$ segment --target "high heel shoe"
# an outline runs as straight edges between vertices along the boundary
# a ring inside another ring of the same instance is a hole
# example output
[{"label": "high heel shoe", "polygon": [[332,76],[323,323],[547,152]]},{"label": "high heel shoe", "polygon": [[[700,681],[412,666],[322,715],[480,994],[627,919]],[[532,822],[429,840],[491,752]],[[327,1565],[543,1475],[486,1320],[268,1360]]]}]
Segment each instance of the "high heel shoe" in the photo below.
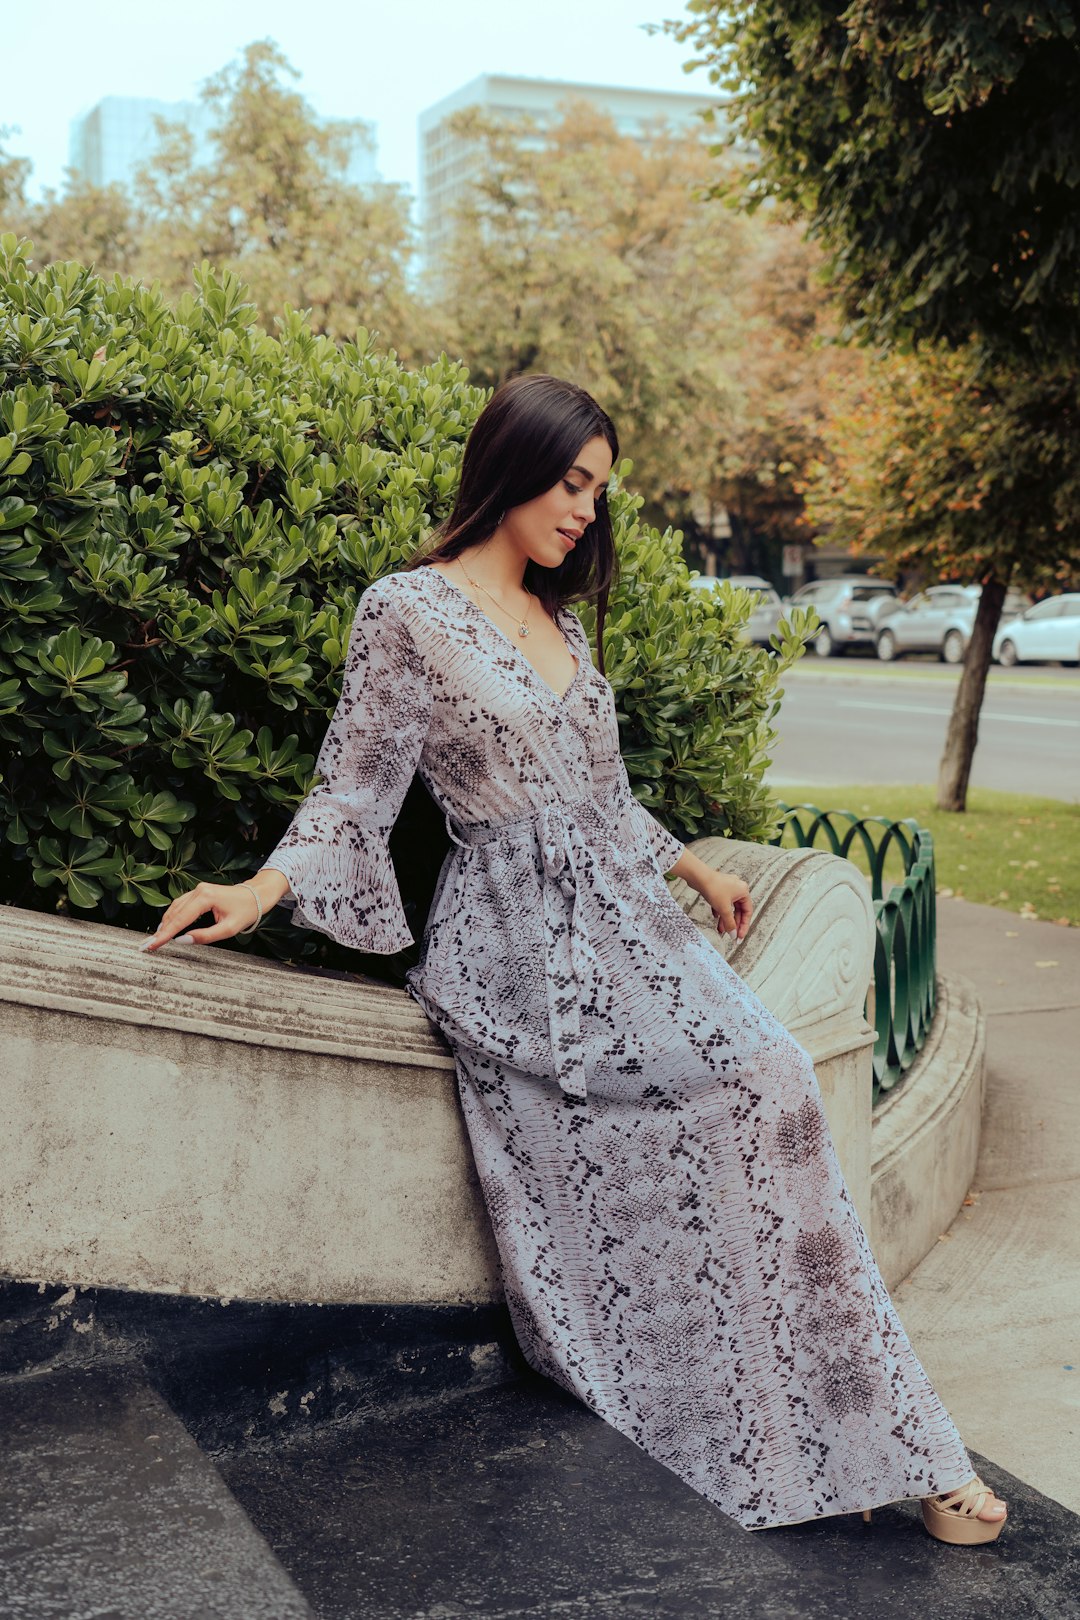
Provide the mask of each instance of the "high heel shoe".
[{"label": "high heel shoe", "polygon": [[941,1496],[923,1498],[921,1502],[924,1524],[931,1535],[947,1543],[972,1545],[991,1542],[998,1536],[1007,1518],[1007,1512],[995,1520],[979,1519],[978,1514],[995,1493],[976,1475],[966,1484]]},{"label": "high heel shoe", "polygon": [[[923,1498],[921,1504],[925,1527],[932,1536],[946,1543],[971,1545],[988,1543],[996,1539],[1007,1519],[1007,1512],[996,1520],[979,1519],[978,1515],[989,1499],[996,1494],[976,1475],[967,1484],[942,1495]],[[863,1520],[871,1523],[871,1509],[862,1511]]]}]

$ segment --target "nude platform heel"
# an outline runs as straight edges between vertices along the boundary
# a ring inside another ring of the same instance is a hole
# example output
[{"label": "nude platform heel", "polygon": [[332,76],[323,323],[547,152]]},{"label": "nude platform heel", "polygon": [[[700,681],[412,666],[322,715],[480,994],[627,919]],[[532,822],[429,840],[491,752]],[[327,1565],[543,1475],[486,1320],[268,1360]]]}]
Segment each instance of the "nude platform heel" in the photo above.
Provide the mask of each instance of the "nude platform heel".
[{"label": "nude platform heel", "polygon": [[[987,1500],[996,1495],[977,1475],[966,1484],[940,1496],[921,1498],[921,1506],[925,1527],[932,1536],[946,1543],[967,1545],[984,1544],[996,1539],[1007,1519],[1007,1513],[996,1520],[984,1520],[977,1517]],[[864,1521],[871,1522],[871,1509],[862,1511]]]}]

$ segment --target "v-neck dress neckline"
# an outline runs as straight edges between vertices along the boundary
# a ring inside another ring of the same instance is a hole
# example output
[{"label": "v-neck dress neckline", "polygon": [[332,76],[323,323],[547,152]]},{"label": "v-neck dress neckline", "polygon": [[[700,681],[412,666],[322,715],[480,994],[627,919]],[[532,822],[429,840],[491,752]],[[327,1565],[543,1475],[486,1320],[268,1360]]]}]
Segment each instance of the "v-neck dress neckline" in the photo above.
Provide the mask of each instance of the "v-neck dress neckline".
[{"label": "v-neck dress neckline", "polygon": [[[571,681],[561,694],[555,690],[523,652],[481,607],[459,586],[444,573],[430,565],[422,565],[425,571],[439,577],[455,593],[486,621],[496,635],[505,642],[528,668],[537,682],[559,707],[566,703],[582,675],[583,659],[581,654],[573,652],[560,625],[556,621],[556,626],[571,656],[575,658],[576,668]],[[560,607],[559,612],[570,611]]]}]

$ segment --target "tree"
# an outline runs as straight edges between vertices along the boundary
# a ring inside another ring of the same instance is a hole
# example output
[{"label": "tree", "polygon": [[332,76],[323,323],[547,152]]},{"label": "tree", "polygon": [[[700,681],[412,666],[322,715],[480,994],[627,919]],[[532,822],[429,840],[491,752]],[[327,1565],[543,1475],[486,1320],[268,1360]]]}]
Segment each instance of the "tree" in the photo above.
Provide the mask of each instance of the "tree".
[{"label": "tree", "polygon": [[5,127],[0,125],[0,214],[5,218],[10,214],[25,208],[25,184],[31,169],[30,161],[8,153],[5,144],[11,132]]},{"label": "tree", "polygon": [[[1080,91],[1080,47],[1075,6],[1063,0],[955,0],[948,6],[896,7],[883,0],[853,0],[844,7],[813,0],[795,10],[774,0],[688,0],[689,18],[662,25],[675,38],[692,41],[713,82],[727,90],[725,146],[739,145],[748,158],[742,170],[720,176],[712,191],[753,209],[768,197],[802,213],[829,256],[830,273],[855,338],[898,350],[931,346],[923,362],[932,368],[938,345],[965,353],[975,344],[986,369],[986,433],[995,442],[1060,398],[1063,367],[1080,355],[1080,211],[1080,130],[1071,110]],[[942,808],[963,810],[991,646],[1005,592],[984,507],[975,507],[976,522],[987,521],[984,559],[974,547],[963,552],[968,577],[983,582],[976,631],[959,685],[940,782]],[[1054,505],[1056,481],[1044,462],[1045,441],[1035,430],[1020,433],[1013,474],[1043,508]],[[932,569],[938,542],[923,519],[911,514],[907,534]],[[962,467],[968,439],[958,416],[947,423],[960,436],[947,455]],[[1076,435],[1077,417],[1068,410],[1059,431]]]},{"label": "tree", "polygon": [[251,43],[238,59],[205,83],[201,95],[214,113],[210,156],[198,162],[193,135],[184,125],[159,120],[160,145],[137,178],[134,198],[122,187],[96,188],[69,171],[63,189],[47,191],[40,203],[28,204],[23,191],[29,164],[0,152],[0,224],[32,239],[38,265],[69,259],[94,265],[102,274],[134,274],[175,300],[187,293],[194,267],[206,261],[241,275],[268,324],[288,307],[308,310],[313,330],[336,339],[349,339],[361,326],[374,331],[385,349],[395,345],[407,365],[439,353],[441,346],[406,281],[415,245],[405,188],[380,182],[359,187],[348,178],[348,163],[362,127],[351,121],[322,121],[285,81],[296,73],[272,41]]},{"label": "tree", "polygon": [[838,404],[825,432],[831,459],[819,467],[807,493],[810,518],[856,549],[885,553],[898,566],[915,564],[925,577],[979,579],[982,589],[967,664],[950,719],[938,780],[938,804],[943,809],[964,809],[993,637],[1007,587],[1074,590],[1080,583],[1080,473],[1075,453],[1080,434],[1080,379],[1071,367],[1052,372],[1023,371],[1006,364],[993,369],[975,344],[956,351],[924,344],[917,354],[882,358],[859,396]]},{"label": "tree", "polygon": [[40,266],[64,260],[76,260],[94,266],[101,275],[128,274],[135,269],[141,254],[142,221],[130,195],[120,186],[95,187],[70,170],[64,191],[47,188],[41,200],[26,209],[23,218],[25,231],[33,238],[35,260]]},{"label": "tree", "polygon": [[319,121],[300,95],[281,81],[297,74],[272,41],[249,44],[241,58],[208,81],[200,95],[214,111],[213,155],[205,165],[196,163],[192,134],[182,125],[162,125],[163,144],[139,177],[137,191],[146,215],[139,268],[176,298],[189,286],[192,266],[205,260],[242,276],[265,319],[288,307],[308,309],[314,330],[334,338],[349,338],[360,325],[376,329],[384,345],[396,344],[407,359],[418,342],[414,302],[406,287],[406,267],[414,250],[407,198],[402,187],[381,183],[360,187],[349,181],[346,170],[357,124]]},{"label": "tree", "polygon": [[769,216],[749,238],[732,313],[734,328],[731,380],[736,404],[724,427],[707,498],[728,510],[733,532],[734,564],[741,569],[776,574],[780,548],[809,538],[803,491],[810,469],[828,455],[823,433],[830,401],[838,391],[849,390],[865,369],[860,351],[837,344],[836,308],[821,287],[821,258],[795,226]]},{"label": "tree", "polygon": [[455,115],[456,133],[479,149],[478,178],[463,197],[449,244],[434,267],[431,295],[444,342],[467,361],[476,380],[493,386],[519,372],[535,368],[572,376],[606,403],[634,450],[635,480],[655,506],[696,490],[715,462],[718,444],[735,408],[732,308],[752,232],[735,215],[718,225],[696,192],[712,171],[701,139],[659,127],[645,140],[621,135],[610,118],[583,102],[570,103],[547,130],[529,118],[511,119],[468,108]]},{"label": "tree", "polygon": [[712,80],[726,93],[727,142],[753,148],[756,160],[737,175],[722,175],[715,193],[738,191],[751,207],[771,196],[797,207],[830,255],[836,285],[855,329],[876,341],[939,339],[955,345],[977,334],[1000,353],[1053,360],[1080,352],[1080,291],[1075,270],[1080,256],[1080,124],[1072,113],[1080,98],[1080,38],[1073,0],[953,0],[947,5],[898,6],[889,0],[810,1],[795,8],[773,0],[688,0],[689,17],[662,26],[677,39],[693,43]]}]

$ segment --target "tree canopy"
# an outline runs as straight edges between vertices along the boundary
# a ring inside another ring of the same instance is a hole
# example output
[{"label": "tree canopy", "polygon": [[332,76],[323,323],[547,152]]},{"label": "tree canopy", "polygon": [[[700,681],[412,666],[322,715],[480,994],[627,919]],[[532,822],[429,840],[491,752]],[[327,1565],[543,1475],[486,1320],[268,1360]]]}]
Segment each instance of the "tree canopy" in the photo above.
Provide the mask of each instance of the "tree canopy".
[{"label": "tree canopy", "polygon": [[102,274],[133,274],[177,300],[189,289],[193,268],[206,262],[240,275],[267,324],[289,307],[306,309],[317,332],[340,340],[352,337],[360,326],[375,330],[385,347],[395,347],[407,363],[440,351],[406,282],[416,247],[406,188],[381,182],[357,186],[347,175],[348,160],[360,127],[355,122],[321,120],[288,81],[297,74],[275,44],[258,40],[204,85],[200,97],[212,110],[210,154],[201,162],[188,128],[159,120],[160,145],[137,177],[133,193],[119,186],[95,187],[71,172],[63,190],[48,189],[39,203],[25,198],[26,162],[0,154],[0,224],[30,237],[38,265],[69,259],[91,264]]},{"label": "tree canopy", "polygon": [[976,335],[998,352],[1058,358],[1080,352],[1080,292],[1076,272],[1080,249],[1080,119],[1080,34],[1073,0],[949,0],[948,4],[899,6],[887,0],[809,0],[795,7],[772,0],[687,0],[688,17],[663,24],[665,31],[693,44],[710,77],[725,93],[726,140],[754,153],[738,178],[722,176],[714,189],[751,204],[771,196],[796,206],[830,255],[835,281],[856,332],[875,340],[940,339],[956,345]]},{"label": "tree canopy", "polygon": [[954,350],[923,347],[917,355],[891,355],[877,362],[855,396],[835,400],[823,431],[829,454],[815,469],[808,491],[808,514],[835,538],[858,551],[885,554],[899,567],[917,565],[924,577],[989,579],[1034,590],[1075,589],[1080,582],[1080,471],[1075,454],[1080,432],[1080,381],[1071,367],[1042,373],[988,365],[977,347]]},{"label": "tree canopy", "polygon": [[630,136],[584,101],[568,101],[551,125],[470,109],[455,115],[456,134],[481,154],[474,182],[463,194],[448,245],[432,268],[433,318],[449,349],[466,358],[476,379],[492,386],[530,367],[572,376],[604,401],[634,454],[636,482],[653,506],[686,521],[698,497],[732,508],[738,549],[801,537],[802,500],[792,481],[822,449],[817,433],[830,369],[853,361],[815,345],[828,328],[827,297],[816,278],[818,259],[794,229],[764,215],[754,221],[707,202],[714,164],[700,133],[657,126],[645,136]]}]

